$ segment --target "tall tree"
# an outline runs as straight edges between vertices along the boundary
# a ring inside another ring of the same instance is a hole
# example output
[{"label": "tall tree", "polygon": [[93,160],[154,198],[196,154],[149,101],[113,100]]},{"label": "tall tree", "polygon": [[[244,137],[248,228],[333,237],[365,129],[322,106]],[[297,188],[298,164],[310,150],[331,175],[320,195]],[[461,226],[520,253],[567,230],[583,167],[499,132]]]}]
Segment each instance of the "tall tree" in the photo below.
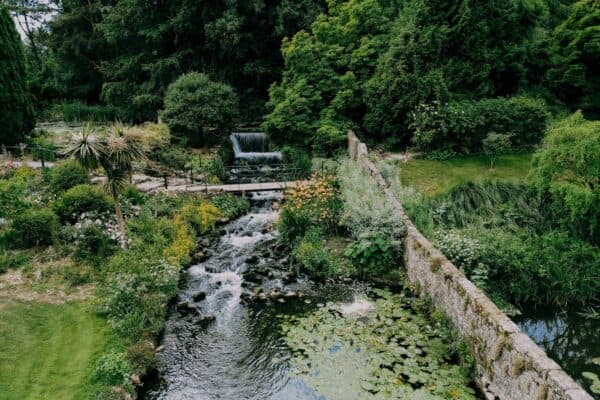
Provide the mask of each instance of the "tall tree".
[{"label": "tall tree", "polygon": [[452,98],[479,98],[511,95],[526,86],[528,57],[527,46],[538,25],[538,19],[543,11],[540,3],[534,1],[516,0],[410,0],[405,5],[393,28],[392,39],[388,50],[381,58],[376,72],[372,78],[367,91],[369,111],[365,119],[365,127],[375,137],[398,136],[402,141],[407,142],[406,126],[408,114],[420,103],[437,100],[446,101]]},{"label": "tall tree", "polygon": [[600,2],[596,0],[582,0],[572,5],[567,19],[557,27],[552,36],[552,46],[551,50],[552,66],[547,75],[547,82],[559,98],[575,109],[582,109],[587,115],[599,118],[600,116]]},{"label": "tall tree", "polygon": [[283,63],[280,54],[273,50],[279,47],[282,38],[306,26],[321,9],[322,0],[267,2],[260,0],[247,0],[216,2],[202,2],[186,0],[159,0],[152,2],[141,0],[121,0],[109,9],[101,27],[110,43],[118,50],[113,57],[102,62],[102,71],[105,78],[102,94],[103,100],[124,110],[126,119],[140,120],[155,118],[167,86],[183,73],[197,71],[205,73],[215,80],[228,83],[236,89],[240,97],[246,120],[255,118],[261,113],[268,86],[273,81],[278,78]]},{"label": "tall tree", "polygon": [[13,145],[23,140],[35,125],[34,113],[26,80],[26,64],[22,44],[12,19],[6,7],[0,2],[0,144]]},{"label": "tall tree", "polygon": [[66,89],[62,96],[66,98],[79,99],[93,103],[98,102],[103,82],[103,78],[100,71],[100,63],[111,56],[111,50],[103,34],[99,29],[102,18],[103,9],[111,4],[113,0],[62,0],[62,9],[59,15],[49,23],[50,34],[47,40],[48,45],[51,49],[54,57],[59,66],[58,71],[58,80]]}]

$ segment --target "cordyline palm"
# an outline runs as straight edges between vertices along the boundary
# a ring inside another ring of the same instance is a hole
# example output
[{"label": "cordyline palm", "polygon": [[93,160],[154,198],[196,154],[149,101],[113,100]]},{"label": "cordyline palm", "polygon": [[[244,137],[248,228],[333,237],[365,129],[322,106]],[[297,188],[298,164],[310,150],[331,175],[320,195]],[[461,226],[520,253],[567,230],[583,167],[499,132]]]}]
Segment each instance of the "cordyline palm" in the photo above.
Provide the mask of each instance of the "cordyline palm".
[{"label": "cordyline palm", "polygon": [[108,135],[96,135],[91,125],[85,126],[79,134],[71,139],[64,152],[67,157],[77,160],[81,165],[90,170],[100,167],[104,169],[107,178],[105,188],[113,198],[115,207],[115,212],[121,237],[121,245],[124,249],[127,245],[124,221],[119,199],[120,194],[132,172],[133,163],[146,157],[139,137],[126,132],[121,123],[115,123],[110,129]]}]

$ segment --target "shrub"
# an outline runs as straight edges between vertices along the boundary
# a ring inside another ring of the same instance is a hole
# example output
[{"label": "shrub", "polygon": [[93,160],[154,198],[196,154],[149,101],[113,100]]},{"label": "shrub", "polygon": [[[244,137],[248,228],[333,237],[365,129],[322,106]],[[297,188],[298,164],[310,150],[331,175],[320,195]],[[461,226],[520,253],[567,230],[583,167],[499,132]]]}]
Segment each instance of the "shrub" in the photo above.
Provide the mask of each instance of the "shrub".
[{"label": "shrub", "polygon": [[527,230],[521,230],[515,233],[498,230],[479,230],[474,232],[481,244],[481,262],[489,266],[490,274],[489,282],[493,289],[516,303],[552,304],[562,306],[572,303],[584,304],[598,299],[600,291],[600,282],[597,278],[600,273],[600,250],[563,232],[555,231],[539,236]]},{"label": "shrub", "polygon": [[551,128],[544,142],[544,147],[534,156],[533,165],[533,182],[540,192],[551,196],[552,210],[556,222],[562,225],[564,229],[574,232],[582,238],[596,244],[600,243],[600,182],[598,178],[600,174],[600,122],[594,121],[586,121],[579,112],[561,121]]},{"label": "shrub", "polygon": [[62,221],[71,222],[75,222],[82,213],[90,211],[96,211],[100,212],[112,209],[112,203],[109,197],[102,192],[100,188],[92,185],[82,184],[84,185],[78,185],[69,189],[56,200],[53,205],[53,209]]},{"label": "shrub", "polygon": [[300,183],[286,191],[286,201],[280,214],[279,224],[280,238],[283,243],[294,245],[311,227],[319,227],[327,233],[334,232],[338,229],[339,217],[342,205],[339,196],[339,191],[336,180],[331,177],[318,178],[314,174],[308,182]]},{"label": "shrub", "polygon": [[93,375],[94,380],[101,382],[108,385],[130,386],[130,380],[131,370],[125,358],[124,354],[111,351],[100,356],[97,362]]},{"label": "shrub", "polygon": [[190,157],[183,147],[176,145],[168,145],[164,146],[158,147],[151,151],[147,158],[159,165],[150,165],[148,173],[155,175],[158,174],[160,175],[166,172],[171,172],[168,170],[179,171],[183,171]]},{"label": "shrub", "polygon": [[29,202],[26,198],[26,194],[28,187],[27,181],[16,176],[6,180],[0,180],[0,218],[12,217],[12,215],[16,215],[22,212],[29,206]]},{"label": "shrub", "polygon": [[450,150],[460,153],[478,152],[482,149],[484,139],[489,132],[505,135],[510,135],[511,145],[515,147],[535,144],[541,140],[545,131],[548,114],[546,106],[540,101],[524,97],[514,97],[512,98],[502,98],[486,99],[479,101],[461,101],[449,103],[434,102],[430,104],[419,104],[411,114],[409,127],[413,132],[412,142],[418,149],[428,152],[436,150]]},{"label": "shrub", "polygon": [[143,375],[147,370],[155,365],[157,360],[156,361],[155,347],[153,341],[146,339],[141,339],[129,347],[126,354],[127,359],[133,370],[133,372],[139,375]]},{"label": "shrub", "polygon": [[310,176],[312,168],[312,162],[307,152],[299,148],[295,147],[286,146],[282,149],[283,161],[286,165],[287,171],[290,176],[290,179],[305,179]]},{"label": "shrub", "polygon": [[56,161],[56,156],[57,148],[55,144],[50,140],[46,138],[42,137],[37,137],[32,140],[31,145],[31,154],[33,159],[35,160]]},{"label": "shrub", "polygon": [[15,237],[25,246],[38,246],[51,245],[55,237],[58,227],[58,221],[56,216],[51,210],[42,208],[43,209],[30,209],[14,217],[12,223],[12,227]]},{"label": "shrub", "polygon": [[230,138],[231,137],[227,136],[221,140],[217,154],[225,165],[229,165],[233,164],[234,160],[234,155],[233,146]]},{"label": "shrub", "polygon": [[176,224],[185,223],[189,224],[194,230],[197,235],[205,234],[213,229],[219,219],[223,217],[223,216],[219,210],[215,205],[202,201],[198,204],[192,201],[182,207],[180,211],[176,214],[174,219]]},{"label": "shrub", "polygon": [[512,148],[511,141],[510,142],[511,135],[503,134],[498,134],[494,132],[490,132],[483,140],[482,144],[484,153],[490,158],[490,169],[493,169],[494,162],[497,155],[505,154],[509,152]]},{"label": "shrub", "polygon": [[317,130],[313,140],[312,149],[318,154],[326,156],[331,156],[341,148],[343,148],[347,140],[347,134],[346,136],[347,129],[344,129],[332,123],[323,123]]},{"label": "shrub", "polygon": [[177,293],[179,274],[179,267],[160,259],[160,253],[151,248],[143,246],[136,248],[130,248],[127,252],[118,253],[110,259],[106,268],[107,279],[102,286],[102,294],[101,312],[106,315],[112,327],[123,337],[136,340],[146,333],[156,335],[163,329],[166,312],[166,305],[169,299]]},{"label": "shrub", "polygon": [[223,194],[219,194],[211,198],[211,203],[215,205],[219,210],[224,217],[228,219],[232,219],[240,216],[248,212],[250,205],[248,198],[244,195],[240,196],[236,196],[230,193],[225,193]]},{"label": "shrub", "polygon": [[342,162],[339,173],[339,178],[341,189],[341,195],[344,207],[341,217],[341,221],[352,233],[355,238],[368,240],[377,237],[385,238],[391,241],[398,252],[401,252],[401,240],[405,234],[405,228],[398,216],[397,211],[370,175],[366,174],[360,166],[349,160]]},{"label": "shrub", "polygon": [[398,258],[392,243],[388,240],[379,236],[375,236],[370,238],[364,237],[356,241],[349,246],[344,253],[345,256],[350,258],[356,267],[359,274],[363,277],[382,275],[392,270]]},{"label": "shrub", "polygon": [[441,252],[467,275],[470,275],[472,271],[476,268],[480,257],[480,250],[481,246],[479,242],[458,233],[449,231],[438,231],[435,236],[435,241],[436,245]]},{"label": "shrub", "polygon": [[95,265],[111,256],[118,248],[117,241],[113,239],[98,225],[90,225],[82,230],[78,239],[76,242],[76,248],[74,254],[75,259]]},{"label": "shrub", "polygon": [[50,189],[56,194],[61,193],[75,186],[90,183],[90,178],[86,169],[81,166],[78,162],[71,160],[58,164],[51,169],[50,176]]},{"label": "shrub", "polygon": [[235,121],[239,113],[237,96],[234,90],[227,84],[211,81],[207,75],[196,72],[192,72],[181,76],[167,88],[164,101],[164,111],[160,114],[169,127],[173,135],[188,141],[192,145],[215,143],[219,135],[230,132],[235,125]]},{"label": "shrub", "polygon": [[331,254],[323,246],[321,242],[322,236],[322,232],[313,228],[304,235],[304,236],[294,248],[292,252],[292,255],[307,272],[314,276],[331,276],[335,270],[335,262]]}]

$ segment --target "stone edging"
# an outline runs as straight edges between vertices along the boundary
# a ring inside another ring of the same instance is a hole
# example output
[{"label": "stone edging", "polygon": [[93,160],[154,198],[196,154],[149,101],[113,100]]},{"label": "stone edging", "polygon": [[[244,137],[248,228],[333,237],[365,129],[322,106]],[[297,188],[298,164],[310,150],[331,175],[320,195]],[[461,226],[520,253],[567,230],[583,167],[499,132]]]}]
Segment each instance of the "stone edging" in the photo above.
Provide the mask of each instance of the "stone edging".
[{"label": "stone edging", "polygon": [[513,400],[593,400],[591,396],[582,388],[552,360],[506,315],[429,241],[417,229],[407,215],[376,166],[369,160],[367,146],[359,140],[353,132],[348,131],[348,149],[351,159],[358,162],[375,180],[398,211],[398,215],[405,224],[407,229],[404,255],[408,279],[418,292],[431,298],[436,307],[445,312],[463,338],[469,343],[476,361],[476,381],[482,391],[488,399]]}]

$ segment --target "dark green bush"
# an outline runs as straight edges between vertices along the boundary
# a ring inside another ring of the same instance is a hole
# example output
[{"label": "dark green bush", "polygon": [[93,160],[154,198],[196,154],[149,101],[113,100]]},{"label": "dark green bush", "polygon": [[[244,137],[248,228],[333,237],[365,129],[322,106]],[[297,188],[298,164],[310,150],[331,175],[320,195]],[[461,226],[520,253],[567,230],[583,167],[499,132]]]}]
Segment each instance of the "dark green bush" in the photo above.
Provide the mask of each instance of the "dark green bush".
[{"label": "dark green bush", "polygon": [[39,246],[50,245],[53,243],[58,227],[58,220],[55,214],[49,209],[42,208],[40,209],[30,209],[15,216],[12,222],[12,227],[15,237],[24,246]]},{"label": "dark green bush", "polygon": [[226,166],[232,165],[234,161],[234,155],[233,146],[230,137],[226,136],[221,142],[219,146],[218,155]]},{"label": "dark green bush", "polygon": [[84,184],[78,185],[69,189],[58,198],[53,204],[53,209],[62,221],[74,223],[82,213],[92,211],[101,212],[111,210],[113,206],[111,199],[105,194],[102,191],[99,187],[91,185]]},{"label": "dark green bush", "polygon": [[489,267],[490,275],[489,283],[493,290],[498,292],[508,299],[519,304],[527,303],[565,305],[570,303],[587,304],[598,299],[600,294],[600,259],[600,250],[563,232],[555,231],[539,236],[525,229],[515,233],[496,229],[492,230],[479,230],[471,236],[476,236],[481,244],[481,262]]},{"label": "dark green bush", "polygon": [[232,87],[226,84],[212,81],[207,75],[195,72],[191,72],[180,76],[177,80],[168,87],[164,99],[164,109],[161,114],[162,118],[169,127],[172,135],[186,141],[192,145],[208,145],[216,143],[220,137],[231,132],[235,124],[236,119],[239,113],[238,104],[238,98]]},{"label": "dark green bush", "polygon": [[99,105],[89,105],[80,101],[74,101],[72,102],[54,103],[47,109],[42,112],[43,117],[48,120],[71,122],[110,122],[116,120],[118,116],[115,108],[109,106]]},{"label": "dark green bush", "polygon": [[318,229],[312,228],[307,232],[292,250],[292,255],[297,262],[301,265],[303,269],[312,275],[325,277],[333,275],[335,270],[335,261],[331,253],[323,247],[322,241],[323,235],[322,231]]},{"label": "dark green bush", "polygon": [[586,121],[581,113],[577,113],[554,125],[550,130],[544,142],[544,146],[534,157],[533,179],[535,185],[542,195],[549,195],[551,200],[551,209],[553,220],[565,229],[574,233],[583,239],[600,245],[600,121]]},{"label": "dark green bush", "polygon": [[379,236],[375,236],[367,238],[360,238],[351,244],[343,254],[351,259],[361,277],[370,277],[383,275],[391,271],[396,264],[397,255],[390,241]]},{"label": "dark green bush", "polygon": [[75,186],[83,184],[90,184],[90,179],[89,174],[86,169],[81,166],[77,161],[67,161],[58,164],[51,169],[50,176],[50,189],[57,194],[61,193]]},{"label": "dark green bush", "polygon": [[169,145],[167,146],[159,146],[152,150],[148,156],[148,158],[156,164],[151,166],[147,172],[152,175],[160,175],[164,172],[175,171],[183,171],[190,157],[183,147],[176,145]]}]

